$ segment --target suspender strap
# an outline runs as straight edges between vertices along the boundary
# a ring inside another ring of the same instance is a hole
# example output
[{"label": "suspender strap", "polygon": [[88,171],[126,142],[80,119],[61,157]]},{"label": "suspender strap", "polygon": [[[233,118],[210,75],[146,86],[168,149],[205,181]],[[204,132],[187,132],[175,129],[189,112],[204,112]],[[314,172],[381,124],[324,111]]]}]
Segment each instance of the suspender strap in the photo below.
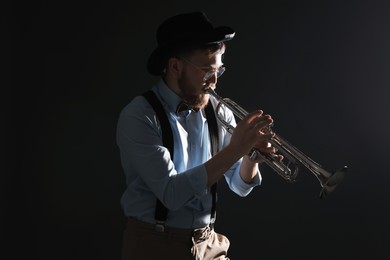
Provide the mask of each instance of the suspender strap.
[{"label": "suspender strap", "polygon": [[[161,103],[155,94],[152,90],[149,90],[145,92],[144,91],[143,95],[151,105],[155,111],[159,119],[161,125],[162,131],[162,135],[163,143],[168,149],[171,155],[172,161],[174,156],[173,147],[173,135],[172,130],[169,123],[168,118],[163,107]],[[207,119],[210,137],[212,155],[215,155],[218,151],[218,126],[214,110],[212,106],[211,102],[209,102],[205,109],[206,117]],[[168,210],[162,203],[159,199],[157,199],[155,213],[156,224],[157,222],[156,229],[159,231],[164,231],[164,224],[167,218]],[[217,192],[217,182],[211,187],[212,197],[211,223],[214,224],[216,216]]]},{"label": "suspender strap", "polygon": [[[205,109],[206,116],[208,124],[211,146],[212,155],[214,156],[218,151],[218,126],[214,110],[212,105],[209,101]],[[216,215],[217,195],[217,181],[216,183],[212,185],[211,189],[212,195],[212,200],[211,219],[211,224],[213,225],[216,219]]]},{"label": "suspender strap", "polygon": [[152,106],[156,113],[159,119],[161,126],[162,130],[163,128],[162,135],[163,143],[168,149],[170,152],[172,160],[173,158],[173,133],[169,123],[168,118],[163,107],[161,103],[158,99],[155,93],[151,90],[147,91],[142,95],[148,100],[148,101]]},{"label": "suspender strap", "polygon": [[[168,148],[173,161],[174,152],[173,147],[174,147],[173,140],[173,135],[172,130],[169,123],[168,118],[162,105],[153,91],[149,90],[144,93],[143,95],[148,101],[151,105],[156,113],[159,119],[161,125],[162,133],[162,138],[164,146]],[[157,223],[156,228],[161,229],[160,231],[164,231],[164,222],[166,221],[168,212],[167,208],[163,204],[158,198],[156,204],[155,214],[155,218]]]}]

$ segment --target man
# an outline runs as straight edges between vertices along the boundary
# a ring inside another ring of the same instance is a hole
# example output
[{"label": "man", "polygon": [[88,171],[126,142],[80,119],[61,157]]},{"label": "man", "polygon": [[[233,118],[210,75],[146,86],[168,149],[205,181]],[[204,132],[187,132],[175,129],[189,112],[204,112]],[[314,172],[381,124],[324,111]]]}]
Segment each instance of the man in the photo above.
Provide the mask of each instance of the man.
[{"label": "man", "polygon": [[[232,135],[219,123],[213,123],[215,119],[214,111],[218,101],[206,92],[207,88],[216,88],[217,79],[225,70],[222,58],[226,48],[225,42],[233,39],[235,33],[229,26],[214,27],[203,12],[195,12],[177,15],[166,20],[159,27],[156,34],[158,45],[148,59],[148,71],[153,75],[159,77],[159,81],[152,88],[152,94],[137,96],[122,111],[119,118],[117,132],[117,139],[127,186],[121,199],[121,204],[127,220],[123,243],[123,259],[228,259],[227,254],[229,243],[228,238],[214,231],[216,195],[216,183],[224,176],[231,190],[241,196],[247,196],[253,188],[261,184],[261,176],[258,167],[260,161],[251,159],[248,155],[253,147],[262,152],[274,154],[275,150],[268,142],[274,134],[261,131],[274,121],[269,115],[263,115],[261,110],[254,111],[236,125],[232,111],[223,107],[220,112],[226,122],[236,127]],[[211,108],[212,113],[207,115],[207,108]],[[212,123],[218,127],[212,128]]]}]

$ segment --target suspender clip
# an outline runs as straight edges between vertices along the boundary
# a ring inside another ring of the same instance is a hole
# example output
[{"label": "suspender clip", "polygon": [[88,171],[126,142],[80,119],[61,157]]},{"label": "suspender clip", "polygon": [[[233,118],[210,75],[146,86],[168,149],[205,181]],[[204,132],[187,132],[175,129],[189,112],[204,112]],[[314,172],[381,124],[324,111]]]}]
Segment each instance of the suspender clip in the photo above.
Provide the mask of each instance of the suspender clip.
[{"label": "suspender clip", "polygon": [[165,230],[165,222],[163,221],[156,221],[155,230],[155,231],[160,232],[164,232]]}]

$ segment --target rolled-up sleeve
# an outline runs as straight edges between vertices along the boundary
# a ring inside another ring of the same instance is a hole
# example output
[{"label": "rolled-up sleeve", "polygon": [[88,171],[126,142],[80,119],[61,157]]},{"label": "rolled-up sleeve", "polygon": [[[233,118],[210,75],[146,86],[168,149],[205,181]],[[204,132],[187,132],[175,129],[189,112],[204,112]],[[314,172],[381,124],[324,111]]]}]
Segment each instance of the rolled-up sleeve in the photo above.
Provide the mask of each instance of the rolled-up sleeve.
[{"label": "rolled-up sleeve", "polygon": [[233,165],[225,175],[226,182],[227,182],[230,189],[238,195],[242,197],[246,196],[251,192],[253,188],[260,185],[261,183],[261,175],[259,169],[257,173],[257,174],[250,184],[245,182],[244,182],[240,175],[240,169],[242,161],[243,160],[240,160]]}]

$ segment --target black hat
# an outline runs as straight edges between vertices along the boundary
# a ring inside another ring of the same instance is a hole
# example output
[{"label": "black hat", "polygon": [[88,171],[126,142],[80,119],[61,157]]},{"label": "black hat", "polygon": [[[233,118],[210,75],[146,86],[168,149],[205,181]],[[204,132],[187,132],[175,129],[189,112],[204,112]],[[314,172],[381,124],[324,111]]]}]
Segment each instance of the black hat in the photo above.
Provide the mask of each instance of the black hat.
[{"label": "black hat", "polygon": [[183,44],[191,42],[203,43],[205,44],[225,41],[230,40],[234,37],[235,31],[231,28],[226,26],[214,27],[203,12],[195,12],[191,13],[180,14],[167,19],[157,28],[156,37],[158,46],[149,57],[147,64],[147,68],[150,74],[157,76],[160,75],[164,67],[167,51],[172,47],[179,44]]}]

